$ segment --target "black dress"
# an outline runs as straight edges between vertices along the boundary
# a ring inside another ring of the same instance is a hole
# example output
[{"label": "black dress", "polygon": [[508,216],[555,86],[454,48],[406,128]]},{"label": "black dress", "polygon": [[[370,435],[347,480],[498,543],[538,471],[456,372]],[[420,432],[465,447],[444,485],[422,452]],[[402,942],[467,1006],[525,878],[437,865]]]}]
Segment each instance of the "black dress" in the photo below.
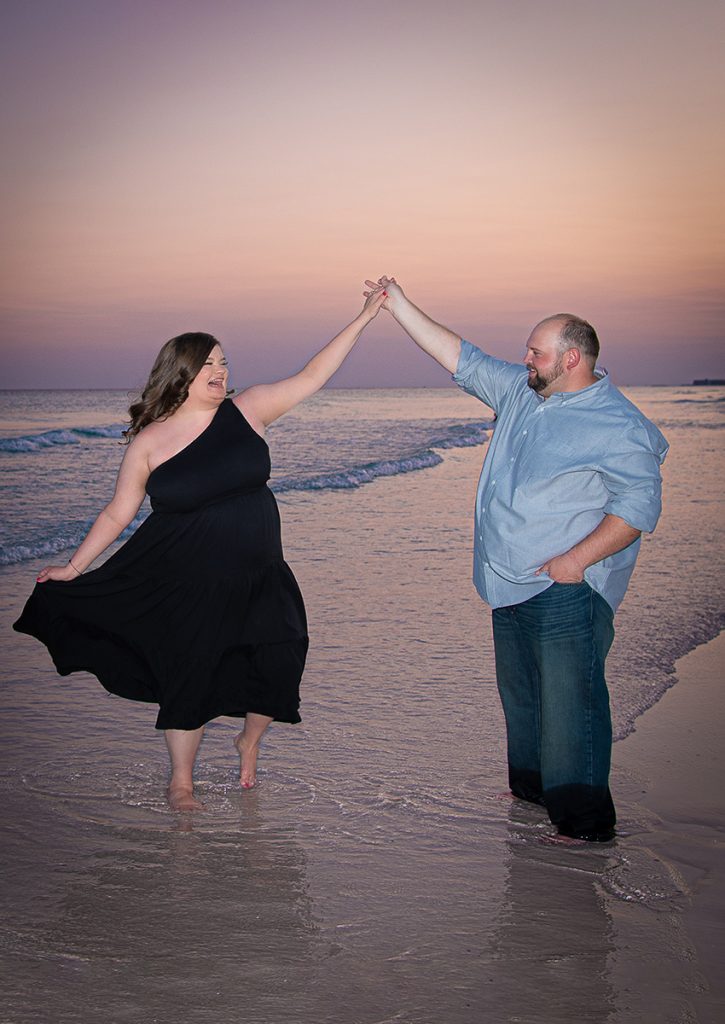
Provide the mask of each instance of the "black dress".
[{"label": "black dress", "polygon": [[226,399],[201,435],[151,473],[146,484],[153,511],[131,538],[104,565],[69,582],[49,581],[36,586],[14,628],[45,643],[61,676],[84,669],[96,675],[107,691],[130,699],[159,703],[157,729],[194,729],[219,716],[242,716],[253,711],[284,722],[299,723],[299,688],[308,646],[305,610],[296,580],[283,558],[279,515],[275,499],[266,484],[270,474],[269,449],[231,400]]}]

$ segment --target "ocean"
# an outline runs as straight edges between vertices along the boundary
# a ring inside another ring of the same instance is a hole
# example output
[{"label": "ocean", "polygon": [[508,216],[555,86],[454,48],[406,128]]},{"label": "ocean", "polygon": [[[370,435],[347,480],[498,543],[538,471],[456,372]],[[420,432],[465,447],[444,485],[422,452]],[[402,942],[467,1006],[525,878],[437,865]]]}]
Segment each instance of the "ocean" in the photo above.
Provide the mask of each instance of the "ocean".
[{"label": "ocean", "polygon": [[[348,1022],[619,1021],[630,1020],[621,980],[638,960],[657,960],[663,1004],[655,1019],[681,1021],[696,978],[688,966],[686,938],[671,929],[683,887],[637,837],[650,825],[634,802],[619,801],[620,832],[631,845],[571,851],[545,845],[551,828],[537,810],[505,800],[505,745],[494,675],[489,616],[470,583],[473,495],[492,424],[491,410],[453,388],[325,391],[274,424],[268,433],[286,556],[300,583],[310,618],[311,652],[303,684],[300,727],[273,726],[262,748],[258,788],[243,794],[236,785],[232,721],[220,719],[209,727],[198,760],[198,792],[208,809],[189,821],[169,813],[165,802],[166,754],[152,708],[111,697],[85,673],[59,679],[41,645],[9,629],[43,564],[64,561],[110,494],[123,451],[119,436],[129,398],[125,391],[0,392],[0,460],[3,516],[0,532],[4,755],[0,778],[5,810],[7,888],[0,928],[0,944],[11,967],[3,997],[7,1021],[171,1021]],[[725,616],[720,516],[724,389],[685,386],[624,389],[669,438],[663,517],[646,541],[621,611],[608,671],[616,735],[623,738],[674,681],[674,661],[721,631]],[[631,784],[617,767],[616,744],[612,784],[615,798]],[[536,1016],[545,986],[551,1015]]]},{"label": "ocean", "polygon": [[[720,477],[725,401],[722,387],[639,388],[626,389],[626,393],[663,431],[672,445],[665,466],[664,514],[655,534],[646,538],[631,588],[619,617],[618,641],[610,662],[618,737],[627,734],[636,718],[666,690],[675,660],[718,632],[723,623],[723,581],[718,514],[722,491]],[[315,511],[314,495],[335,491],[356,492],[378,479],[432,470],[456,449],[479,448],[481,459],[494,422],[491,410],[455,389],[326,390],[273,425],[268,435],[273,461],[272,487],[282,504],[307,509],[305,559],[325,556],[325,537]],[[52,558],[78,545],[103,503],[110,498],[123,450],[121,434],[130,393],[122,391],[0,391],[0,460],[2,519],[0,526],[0,567]],[[461,600],[469,587],[469,537],[457,552]],[[462,482],[467,497],[461,504],[466,534],[475,474]],[[381,507],[381,538],[389,530],[386,513],[399,514]],[[149,513],[145,506],[127,534]]]}]

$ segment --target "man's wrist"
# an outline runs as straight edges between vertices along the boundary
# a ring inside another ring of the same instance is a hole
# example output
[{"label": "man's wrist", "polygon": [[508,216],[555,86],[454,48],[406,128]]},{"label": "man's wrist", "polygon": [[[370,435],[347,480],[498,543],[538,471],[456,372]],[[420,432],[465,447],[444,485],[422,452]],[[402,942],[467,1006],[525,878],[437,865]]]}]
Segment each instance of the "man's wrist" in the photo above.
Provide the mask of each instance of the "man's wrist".
[{"label": "man's wrist", "polygon": [[565,556],[573,566],[577,570],[583,575],[585,571],[591,564],[576,546],[568,551]]},{"label": "man's wrist", "polygon": [[411,302],[402,292],[397,295],[389,295],[388,304],[388,309],[395,319],[398,320],[404,309],[413,306]]}]

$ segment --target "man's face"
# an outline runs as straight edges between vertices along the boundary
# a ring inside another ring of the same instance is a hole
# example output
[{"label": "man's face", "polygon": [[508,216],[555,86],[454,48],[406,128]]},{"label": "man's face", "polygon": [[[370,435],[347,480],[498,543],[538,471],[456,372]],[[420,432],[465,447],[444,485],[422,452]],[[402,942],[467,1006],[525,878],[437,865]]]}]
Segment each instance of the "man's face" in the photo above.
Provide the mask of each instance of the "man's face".
[{"label": "man's face", "polygon": [[560,351],[559,328],[557,323],[540,325],[534,329],[528,341],[524,361],[529,374],[527,383],[532,390],[546,397],[558,389],[554,386],[565,375],[564,360],[564,353]]}]

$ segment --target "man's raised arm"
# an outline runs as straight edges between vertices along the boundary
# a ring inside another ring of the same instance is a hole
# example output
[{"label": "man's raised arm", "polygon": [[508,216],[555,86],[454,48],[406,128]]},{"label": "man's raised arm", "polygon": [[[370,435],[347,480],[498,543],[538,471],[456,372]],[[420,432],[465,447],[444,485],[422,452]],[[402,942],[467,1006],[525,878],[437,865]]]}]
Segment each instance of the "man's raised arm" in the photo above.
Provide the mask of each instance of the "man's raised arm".
[{"label": "man's raised arm", "polygon": [[376,282],[367,280],[365,284],[370,290],[365,292],[366,297],[380,289],[384,289],[388,295],[382,306],[388,310],[419,347],[450,372],[454,373],[458,364],[461,348],[461,338],[445,327],[432,320],[409,300],[394,279],[383,276]]}]

